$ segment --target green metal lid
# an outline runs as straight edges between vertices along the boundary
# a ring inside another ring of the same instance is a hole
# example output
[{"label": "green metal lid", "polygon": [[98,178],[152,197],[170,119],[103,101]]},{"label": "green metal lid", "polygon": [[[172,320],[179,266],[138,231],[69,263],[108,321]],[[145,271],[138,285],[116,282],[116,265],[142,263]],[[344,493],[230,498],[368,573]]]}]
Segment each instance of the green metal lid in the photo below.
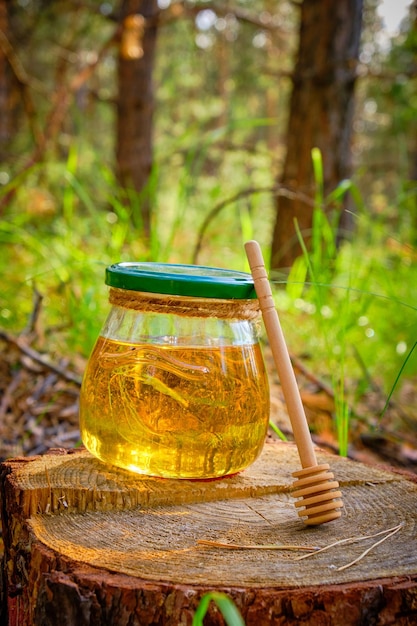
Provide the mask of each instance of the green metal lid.
[{"label": "green metal lid", "polygon": [[107,285],[121,289],[131,290],[150,293],[155,293],[196,297],[226,299],[256,299],[256,294],[252,277],[247,273],[218,268],[190,265],[181,265],[146,262],[141,263],[135,262],[124,262],[111,265],[106,268],[106,274],[105,281]]}]

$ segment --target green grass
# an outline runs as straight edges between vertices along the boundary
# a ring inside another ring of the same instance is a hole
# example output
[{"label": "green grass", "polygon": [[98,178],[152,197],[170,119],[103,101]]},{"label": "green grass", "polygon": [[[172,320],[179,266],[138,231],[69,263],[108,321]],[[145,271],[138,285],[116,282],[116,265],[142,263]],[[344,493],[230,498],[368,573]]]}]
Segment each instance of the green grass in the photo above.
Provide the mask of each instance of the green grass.
[{"label": "green grass", "polygon": [[[104,271],[107,264],[127,260],[148,260],[185,263],[191,262],[202,224],[207,221],[197,262],[248,271],[243,242],[254,237],[262,244],[265,258],[269,259],[269,240],[273,219],[273,202],[269,193],[256,191],[272,186],[272,165],[267,153],[260,149],[250,154],[221,152],[212,137],[199,152],[188,146],[187,151],[167,153],[163,162],[153,175],[151,192],[155,208],[151,241],[146,243],[140,229],[132,223],[132,210],[126,207],[110,169],[81,144],[72,148],[65,163],[52,162],[33,170],[19,183],[16,195],[0,219],[0,267],[3,283],[0,299],[0,327],[17,334],[25,328],[32,310],[34,290],[44,297],[39,321],[44,339],[43,348],[52,354],[79,355],[87,359],[108,310]],[[415,342],[417,327],[415,288],[417,273],[414,251],[408,241],[413,235],[412,230],[398,226],[398,238],[391,237],[384,216],[370,213],[353,183],[345,181],[327,197],[323,197],[321,156],[316,152],[313,156],[317,185],[312,248],[296,261],[289,276],[276,284],[276,300],[285,336],[291,352],[302,356],[314,372],[332,385],[336,401],[335,430],[342,455],[347,451],[352,411],[374,380],[382,387],[387,397],[401,387],[403,381],[417,374]],[[357,208],[355,235],[340,246],[336,246],[336,222],[322,209],[331,203],[338,205],[347,190],[354,194]],[[220,160],[213,173],[211,164],[214,156]],[[205,220],[218,205],[211,220]]]},{"label": "green grass", "polygon": [[208,610],[210,603],[214,602],[220,611],[225,620],[227,626],[244,626],[245,623],[232,599],[223,593],[217,592],[207,592],[201,599],[197,609],[193,617],[192,626],[203,626],[203,620]]}]

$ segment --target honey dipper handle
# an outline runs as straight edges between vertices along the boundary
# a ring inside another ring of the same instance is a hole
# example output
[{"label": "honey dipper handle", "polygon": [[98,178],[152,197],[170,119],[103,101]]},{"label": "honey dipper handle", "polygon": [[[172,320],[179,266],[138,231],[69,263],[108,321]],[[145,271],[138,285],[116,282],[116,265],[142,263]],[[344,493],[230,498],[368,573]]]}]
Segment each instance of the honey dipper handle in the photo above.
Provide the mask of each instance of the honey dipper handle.
[{"label": "honey dipper handle", "polygon": [[282,388],[293,431],[294,438],[298,449],[302,467],[306,468],[318,465],[309,429],[297,383],[272,295],[271,287],[268,279],[260,246],[257,241],[250,241],[245,244],[245,248],[261,310],[268,338]]}]

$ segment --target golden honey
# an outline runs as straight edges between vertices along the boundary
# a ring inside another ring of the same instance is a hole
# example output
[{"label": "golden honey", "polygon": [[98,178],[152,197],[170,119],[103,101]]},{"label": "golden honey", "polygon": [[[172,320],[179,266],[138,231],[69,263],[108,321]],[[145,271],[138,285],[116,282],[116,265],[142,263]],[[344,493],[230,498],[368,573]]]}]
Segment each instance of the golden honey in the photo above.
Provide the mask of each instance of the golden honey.
[{"label": "golden honey", "polygon": [[141,474],[171,478],[207,479],[233,474],[249,466],[258,456],[264,443],[269,420],[269,386],[259,343],[260,310],[251,274],[219,268],[146,262],[121,262],[105,268],[111,308],[87,365],[80,394],[80,425],[82,440],[89,451],[104,462]]},{"label": "golden honey", "polygon": [[80,425],[82,438],[87,449],[99,458],[114,465],[142,474],[175,478],[211,478],[236,473],[256,460],[263,446],[269,419],[269,388],[260,346],[257,342],[237,345],[168,345],[114,340],[100,336],[91,355],[84,377],[80,401]]}]

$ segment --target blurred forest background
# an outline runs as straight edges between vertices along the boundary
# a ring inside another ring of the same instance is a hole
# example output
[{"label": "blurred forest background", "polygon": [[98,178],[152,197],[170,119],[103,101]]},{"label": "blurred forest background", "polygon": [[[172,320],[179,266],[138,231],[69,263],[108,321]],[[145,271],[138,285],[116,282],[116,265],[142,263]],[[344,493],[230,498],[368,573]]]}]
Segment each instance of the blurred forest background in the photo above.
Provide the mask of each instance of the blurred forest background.
[{"label": "blurred forest background", "polygon": [[[395,33],[385,29],[379,0],[235,0],[226,2],[151,0],[0,0],[0,341],[0,455],[41,453],[51,446],[72,446],[78,444],[77,399],[83,368],[108,310],[103,268],[112,262],[135,260],[201,264],[248,270],[242,243],[253,237],[261,243],[270,267],[280,317],[300,383],[315,441],[345,455],[373,454],[413,470],[417,465],[416,241],[417,237],[417,1],[409,2]],[[274,423],[290,437],[277,390]]]}]

